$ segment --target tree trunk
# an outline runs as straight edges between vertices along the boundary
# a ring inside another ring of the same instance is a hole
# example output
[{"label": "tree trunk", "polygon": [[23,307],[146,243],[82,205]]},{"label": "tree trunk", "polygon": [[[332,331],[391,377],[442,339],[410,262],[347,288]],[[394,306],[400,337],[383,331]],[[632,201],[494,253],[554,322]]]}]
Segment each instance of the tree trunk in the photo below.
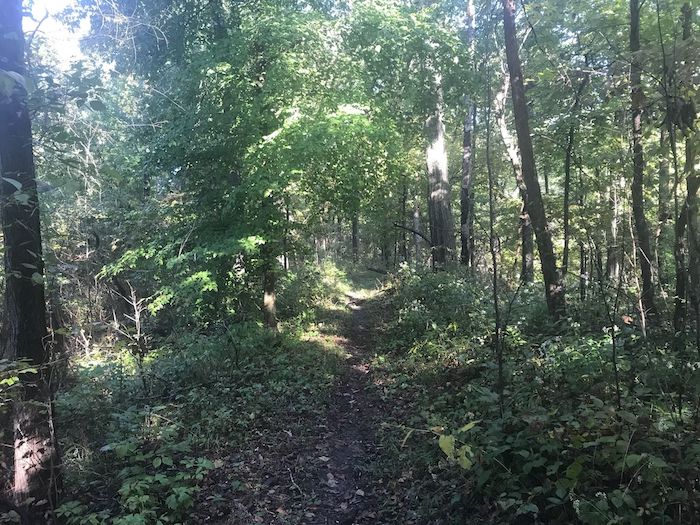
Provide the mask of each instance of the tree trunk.
[{"label": "tree trunk", "polygon": [[[400,225],[405,226],[407,215],[407,210],[408,190],[405,178],[402,182],[401,205],[401,218]],[[410,254],[408,249],[407,230],[403,229],[401,230],[400,247],[400,255],[403,261],[408,263],[410,259]]]},{"label": "tree trunk", "polygon": [[352,219],[352,248],[353,262],[357,264],[359,257],[359,223],[357,215],[354,215]]},{"label": "tree trunk", "polygon": [[471,249],[472,245],[471,241],[472,235],[471,228],[473,220],[473,209],[474,199],[472,194],[473,186],[473,177],[472,170],[473,158],[474,125],[476,118],[476,105],[471,102],[468,111],[464,121],[463,132],[462,169],[462,179],[460,197],[460,208],[461,214],[460,219],[461,227],[460,231],[461,243],[460,263],[465,266],[469,266],[472,259]]},{"label": "tree trunk", "polygon": [[[580,263],[579,270],[579,295],[581,302],[585,302],[587,295],[588,280],[590,274],[588,269],[589,263],[588,258],[588,252],[586,248],[586,244],[581,239],[579,242],[579,257]],[[580,162],[578,187],[579,193],[578,203],[582,212],[585,204],[585,191],[583,177],[583,166],[580,158]]]},{"label": "tree trunk", "polygon": [[428,145],[426,152],[426,160],[428,176],[428,205],[433,265],[434,269],[445,269],[447,262],[455,248],[454,227],[451,207],[450,186],[448,176],[447,154],[445,140],[445,130],[443,118],[443,97],[440,74],[435,74],[436,101],[434,113],[427,119],[425,128]]},{"label": "tree trunk", "polygon": [[[462,176],[460,198],[460,230],[461,244],[460,263],[465,266],[469,266],[473,260],[473,256],[471,252],[473,245],[472,241],[473,235],[472,230],[474,210],[473,183],[473,163],[476,116],[476,104],[465,96],[465,101],[468,109],[464,119],[463,128],[462,163]],[[474,54],[475,18],[474,0],[468,0],[465,28],[465,42]]]},{"label": "tree trunk", "polygon": [[548,227],[540,186],[537,177],[534,154],[530,132],[528,109],[527,105],[516,36],[514,0],[502,0],[504,12],[504,29],[506,53],[511,85],[515,123],[521,157],[522,171],[527,193],[527,207],[533,227],[540,257],[545,287],[545,294],[550,315],[557,319],[566,312],[565,295],[563,282],[556,265],[556,259],[551,234]]},{"label": "tree trunk", "polygon": [[271,330],[276,331],[278,327],[276,301],[276,282],[277,278],[274,266],[274,261],[268,262],[263,275],[263,287],[264,291],[263,304],[263,314],[265,326]]},{"label": "tree trunk", "polygon": [[510,79],[509,74],[505,73],[501,91],[496,94],[494,105],[501,138],[511,165],[519,192],[522,200],[522,205],[519,215],[519,229],[521,240],[521,263],[520,280],[524,283],[531,283],[534,279],[534,243],[532,226],[527,208],[527,189],[522,174],[520,155],[517,144],[508,128],[505,111]]},{"label": "tree trunk", "polygon": [[[49,361],[49,353],[44,344],[46,333],[46,308],[44,292],[42,249],[38,200],[33,154],[30,116],[28,111],[26,90],[16,81],[10,93],[0,93],[0,168],[2,175],[2,221],[5,251],[4,255],[5,275],[5,321],[2,350],[4,359],[23,360],[39,371],[35,374],[23,374],[23,392],[14,404],[14,475],[13,496],[25,524],[45,524],[51,521],[47,514],[55,502],[56,479],[58,460],[53,432]],[[24,40],[22,30],[22,2],[18,0],[4,0],[0,5],[0,54],[1,74],[14,73],[21,79],[26,75],[24,61]]]},{"label": "tree trunk", "polygon": [[570,117],[574,119],[569,128],[567,136],[567,142],[565,155],[564,170],[565,179],[564,186],[563,219],[564,243],[562,261],[562,275],[565,277],[568,271],[569,259],[570,231],[570,206],[571,184],[571,170],[575,145],[575,136],[577,125],[578,112],[581,104],[581,98],[589,80],[588,74],[585,75],[576,91],[573,106],[570,112]]},{"label": "tree trunk", "polygon": [[645,216],[643,191],[644,187],[644,156],[642,140],[642,117],[644,98],[641,82],[641,60],[639,56],[640,44],[640,5],[639,0],[630,0],[630,47],[631,57],[630,78],[632,122],[633,172],[631,189],[632,207],[642,281],[641,302],[646,318],[653,322],[656,315],[652,269],[651,261],[653,257],[649,227]]},{"label": "tree trunk", "polygon": [[498,375],[497,387],[500,417],[503,418],[504,410],[504,376],[501,315],[498,292],[499,271],[498,266],[498,258],[499,248],[495,232],[496,213],[495,194],[495,179],[491,159],[491,78],[490,71],[488,76],[486,116],[486,135],[485,139],[489,205],[489,249],[491,257],[492,271],[492,298],[494,310],[494,328],[493,345],[497,363]]},{"label": "tree trunk", "polygon": [[343,234],[342,221],[340,217],[337,217],[337,223],[335,239],[335,257],[336,261],[340,261],[343,257],[343,247],[344,243]]},{"label": "tree trunk", "polygon": [[414,244],[415,262],[416,268],[419,268],[421,264],[421,257],[420,236],[416,232],[422,231],[421,230],[420,209],[416,200],[414,203],[412,219],[412,223],[414,232],[413,237]]},{"label": "tree trunk", "polygon": [[[608,201],[611,213],[610,227],[607,233],[607,245],[606,249],[607,253],[606,262],[606,278],[609,280],[616,280],[620,277],[621,271],[621,262],[618,229],[618,225],[620,218],[620,206],[617,185],[617,181],[614,181],[608,189]],[[599,178],[599,170],[596,169],[596,177]]]},{"label": "tree trunk", "polygon": [[658,180],[658,200],[657,223],[655,235],[655,259],[658,278],[661,283],[666,282],[664,278],[663,258],[662,256],[664,236],[666,225],[670,216],[668,201],[670,197],[670,177],[668,153],[668,131],[662,127],[660,134],[660,139],[659,143],[660,153]]},{"label": "tree trunk", "polygon": [[[698,353],[700,353],[700,178],[695,167],[696,159],[695,141],[697,140],[697,131],[692,131],[690,136],[685,139],[685,161],[684,170],[687,182],[688,241],[690,289],[688,296],[695,312],[696,330],[696,345]],[[691,36],[693,10],[687,1],[682,7],[683,21],[683,40],[689,40]]]}]

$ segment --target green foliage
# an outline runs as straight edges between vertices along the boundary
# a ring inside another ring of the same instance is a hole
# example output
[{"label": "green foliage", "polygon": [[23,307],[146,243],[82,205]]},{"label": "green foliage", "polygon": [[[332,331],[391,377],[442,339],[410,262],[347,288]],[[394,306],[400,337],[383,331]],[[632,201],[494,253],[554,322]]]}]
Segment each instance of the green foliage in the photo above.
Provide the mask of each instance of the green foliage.
[{"label": "green foliage", "polygon": [[[5,359],[0,359],[0,418],[6,421],[10,421],[10,414],[13,400],[21,393],[21,380],[24,378],[30,378],[38,372],[37,368],[32,366],[25,361],[17,361]],[[0,438],[5,442],[10,442],[8,429],[6,425],[0,429]]]},{"label": "green foliage", "polygon": [[140,366],[130,350],[120,345],[75,361],[69,376],[73,385],[56,399],[57,424],[66,430],[61,435],[68,495],[56,513],[67,524],[88,523],[118,525],[137,523],[156,524],[192,522],[191,513],[204,483],[212,472],[223,467],[222,452],[254,446],[262,425],[281,417],[302,417],[308,411],[316,410],[333,379],[339,357],[336,348],[326,348],[311,340],[307,328],[317,315],[310,311],[341,295],[347,288],[344,272],[329,264],[324,270],[307,270],[287,277],[280,290],[283,316],[297,317],[282,334],[274,334],[254,322],[229,323],[222,320],[203,333],[192,331],[159,339]]},{"label": "green foliage", "polygon": [[485,336],[478,329],[483,327],[488,317],[488,304],[482,290],[466,278],[458,279],[446,273],[417,272],[409,267],[405,267],[397,274],[391,301],[392,308],[397,317],[390,322],[386,344],[392,345],[389,350],[403,349],[419,353],[429,353],[429,348],[442,348],[442,342],[458,339],[462,345],[470,335],[475,335],[479,338]]},{"label": "green foliage", "polygon": [[[459,325],[441,299],[447,294],[447,304],[455,305],[474,294],[459,277],[443,274],[422,276],[406,272],[397,282],[388,302],[388,345],[393,352],[376,360],[384,386],[381,393],[388,406],[412,405],[411,412],[397,411],[391,415],[382,439],[392,454],[385,467],[398,479],[407,474],[390,465],[412,465],[413,485],[406,497],[419,500],[421,516],[448,515],[457,524],[481,507],[485,521],[502,522],[521,515],[544,522],[618,523],[660,523],[678,520],[680,514],[698,512],[697,503],[687,490],[687,474],[698,467],[693,422],[699,376],[695,370],[683,375],[683,409],[669,396],[685,358],[670,355],[662,341],[642,341],[634,330],[626,329],[617,334],[618,365],[623,391],[621,407],[616,407],[609,333],[582,333],[576,323],[558,336],[545,335],[526,324],[512,324],[505,336],[505,411],[502,418],[498,413],[497,370],[493,362],[488,328],[493,322],[486,310],[474,324],[466,324],[469,317],[463,313]],[[531,320],[531,311],[521,315]],[[522,307],[515,301],[514,311]]]},{"label": "green foliage", "polygon": [[[0,71],[0,95],[23,84],[31,93],[38,173],[47,186],[42,195],[48,297],[69,364],[57,401],[69,498],[57,512],[66,523],[146,524],[192,522],[204,482],[221,468],[221,450],[253,450],[268,421],[317,409],[334,376],[340,351],[322,337],[341,332],[349,288],[346,267],[327,262],[344,258],[359,240],[359,259],[380,259],[386,270],[401,265],[385,305],[386,325],[377,340],[377,394],[395,410],[384,432],[390,485],[407,498],[408,522],[463,522],[475,515],[494,522],[668,523],[698,514],[694,483],[700,454],[696,441],[700,386],[695,356],[664,341],[663,322],[655,338],[643,339],[635,327],[634,247],[626,219],[629,188],[627,6],[624,2],[528,1],[518,16],[537,166],[546,183],[544,198],[557,251],[563,249],[564,159],[571,140],[569,291],[588,282],[588,301],[571,303],[570,317],[555,326],[546,314],[540,283],[519,286],[521,200],[496,130],[482,127],[490,99],[504,84],[500,19],[493,3],[476,1],[477,25],[473,47],[467,37],[462,2],[337,1],[83,0],[64,17],[77,26],[84,17],[93,21],[83,61],[61,67],[39,32],[32,36],[31,74],[17,79]],[[657,140],[672,101],[697,99],[696,36],[681,42],[678,19],[681,0],[670,0],[656,11],[646,3],[642,15],[647,220],[658,225],[659,283],[665,296],[672,283],[673,250],[670,220],[671,187],[663,188],[660,166],[674,162]],[[418,239],[411,254],[409,223],[428,235],[429,214],[425,208],[423,125],[435,106],[437,79],[442,90],[451,179],[456,181],[462,162],[462,128],[468,102],[478,104],[473,176],[475,268],[461,276],[425,272],[426,249]],[[485,133],[489,133],[498,215],[495,226],[503,310],[505,363],[504,414],[500,413],[492,341],[495,333],[485,253]],[[624,260],[620,313],[628,313],[631,325],[610,328],[604,306],[615,283],[598,274],[616,255]],[[36,371],[0,360],[0,416],[5,416],[22,374]],[[260,327],[263,281],[275,275],[280,334]],[[697,138],[677,136],[674,192],[686,196],[682,160]],[[128,291],[145,305],[138,330]],[[514,127],[506,99],[503,127]],[[589,285],[597,276],[603,281],[598,291]],[[678,86],[660,77],[669,70]]]}]

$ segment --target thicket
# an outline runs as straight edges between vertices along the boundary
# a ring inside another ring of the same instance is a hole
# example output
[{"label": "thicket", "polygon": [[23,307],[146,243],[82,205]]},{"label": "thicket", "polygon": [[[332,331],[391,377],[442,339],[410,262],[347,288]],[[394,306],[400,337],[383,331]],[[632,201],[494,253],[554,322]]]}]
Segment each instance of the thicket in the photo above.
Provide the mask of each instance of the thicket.
[{"label": "thicket", "polygon": [[[621,324],[610,331],[600,305],[611,299],[597,295],[571,309],[573,314],[556,326],[544,322],[543,304],[530,296],[539,291],[525,286],[501,298],[507,306],[503,343],[505,381],[501,394],[493,342],[494,326],[488,290],[466,277],[453,274],[422,274],[406,269],[397,275],[384,301],[385,321],[381,340],[386,352],[375,363],[383,380],[380,394],[388,407],[396,407],[383,432],[384,441],[396,457],[385,465],[394,467],[391,478],[408,509],[418,509],[419,523],[451,516],[449,523],[479,522],[540,523],[693,523],[698,517],[695,477],[700,461],[697,439],[699,373],[691,356],[675,353],[669,333],[643,338],[638,327]],[[626,304],[620,315],[633,308]],[[503,413],[498,408],[502,395]]]}]

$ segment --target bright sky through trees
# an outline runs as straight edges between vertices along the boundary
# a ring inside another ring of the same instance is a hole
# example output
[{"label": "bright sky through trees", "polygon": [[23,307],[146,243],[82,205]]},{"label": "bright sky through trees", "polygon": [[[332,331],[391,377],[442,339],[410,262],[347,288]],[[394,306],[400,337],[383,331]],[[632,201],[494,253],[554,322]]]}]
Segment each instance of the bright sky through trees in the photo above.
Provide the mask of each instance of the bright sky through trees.
[{"label": "bright sky through trees", "polygon": [[24,27],[25,33],[29,37],[37,30],[46,40],[58,60],[58,65],[63,69],[67,68],[69,63],[81,57],[79,42],[80,36],[86,33],[89,28],[89,20],[83,20],[79,29],[75,30],[61,21],[58,16],[63,10],[74,5],[74,0],[33,0],[28,15],[24,19]]}]

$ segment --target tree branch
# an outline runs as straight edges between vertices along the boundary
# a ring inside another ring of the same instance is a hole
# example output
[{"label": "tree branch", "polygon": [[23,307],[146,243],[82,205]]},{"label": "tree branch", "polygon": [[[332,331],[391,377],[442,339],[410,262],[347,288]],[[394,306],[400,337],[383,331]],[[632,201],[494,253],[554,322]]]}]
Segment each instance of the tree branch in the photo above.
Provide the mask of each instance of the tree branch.
[{"label": "tree branch", "polygon": [[431,244],[431,242],[429,238],[421,232],[409,227],[395,222],[393,225],[396,228],[398,228],[406,230],[418,236],[424,240],[429,244]]}]

